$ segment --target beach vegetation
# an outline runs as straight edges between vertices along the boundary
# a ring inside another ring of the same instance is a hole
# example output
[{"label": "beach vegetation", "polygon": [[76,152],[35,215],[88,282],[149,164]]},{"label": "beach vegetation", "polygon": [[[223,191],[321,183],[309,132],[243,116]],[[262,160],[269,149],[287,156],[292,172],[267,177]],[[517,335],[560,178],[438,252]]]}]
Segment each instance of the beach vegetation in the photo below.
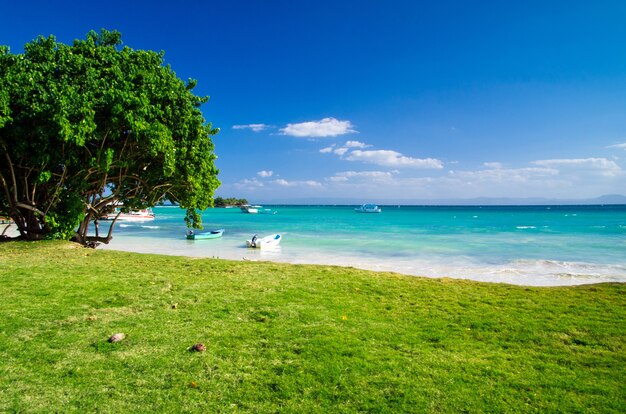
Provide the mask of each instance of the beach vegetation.
[{"label": "beach vegetation", "polygon": [[214,207],[240,206],[248,204],[248,203],[247,199],[243,198],[240,199],[232,197],[227,198],[217,197],[214,200]]},{"label": "beach vegetation", "polygon": [[0,412],[185,412],[306,413],[585,412],[622,413],[626,411],[623,375],[626,370],[626,285],[617,283],[563,287],[529,287],[456,280],[421,278],[338,267],[189,258],[86,249],[64,241],[0,243]]},{"label": "beach vegetation", "polygon": [[164,53],[122,47],[120,32],[103,30],[99,33],[93,32],[69,45],[58,42],[54,36],[40,37],[25,45],[23,54],[12,54],[7,47],[0,48],[0,201],[0,215],[10,217],[15,223],[23,239],[34,240],[51,238],[72,239],[83,244],[94,241],[109,242],[113,228],[105,235],[88,235],[91,224],[121,204],[125,210],[150,207],[161,201],[175,202],[188,212],[186,219],[189,226],[202,227],[198,211],[211,206],[214,190],[219,186],[212,137],[219,131],[204,120],[200,107],[208,98],[194,95],[195,80],[182,81],[164,61]]}]

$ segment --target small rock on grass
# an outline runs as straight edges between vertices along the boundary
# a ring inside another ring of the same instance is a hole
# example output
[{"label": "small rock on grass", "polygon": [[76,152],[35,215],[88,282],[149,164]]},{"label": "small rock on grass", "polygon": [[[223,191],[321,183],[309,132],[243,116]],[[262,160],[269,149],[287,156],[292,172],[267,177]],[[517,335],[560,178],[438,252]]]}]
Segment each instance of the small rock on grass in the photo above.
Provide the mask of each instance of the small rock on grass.
[{"label": "small rock on grass", "polygon": [[119,342],[126,338],[124,333],[117,333],[113,335],[108,339],[108,342],[113,343]]}]

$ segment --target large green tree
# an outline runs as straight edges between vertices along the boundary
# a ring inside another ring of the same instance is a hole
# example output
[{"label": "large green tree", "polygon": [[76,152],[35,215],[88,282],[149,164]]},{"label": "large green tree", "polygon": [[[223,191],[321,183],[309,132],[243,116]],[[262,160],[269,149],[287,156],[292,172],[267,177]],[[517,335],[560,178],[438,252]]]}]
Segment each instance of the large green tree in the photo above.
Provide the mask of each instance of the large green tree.
[{"label": "large green tree", "polygon": [[23,54],[11,54],[7,47],[0,48],[0,215],[8,215],[14,220],[23,238],[30,239],[55,238],[72,238],[81,243],[111,240],[111,231],[104,236],[88,234],[90,224],[111,210],[113,205],[121,203],[128,209],[150,207],[163,200],[175,202],[187,210],[188,226],[201,227],[198,211],[211,206],[214,190],[219,186],[212,138],[218,131],[205,121],[199,107],[209,99],[194,95],[192,91],[197,82],[180,80],[169,66],[164,65],[163,53],[121,47],[121,34],[104,30],[100,33],[90,32],[84,40],[76,40],[71,46],[60,43],[53,37],[41,37],[26,45]]}]

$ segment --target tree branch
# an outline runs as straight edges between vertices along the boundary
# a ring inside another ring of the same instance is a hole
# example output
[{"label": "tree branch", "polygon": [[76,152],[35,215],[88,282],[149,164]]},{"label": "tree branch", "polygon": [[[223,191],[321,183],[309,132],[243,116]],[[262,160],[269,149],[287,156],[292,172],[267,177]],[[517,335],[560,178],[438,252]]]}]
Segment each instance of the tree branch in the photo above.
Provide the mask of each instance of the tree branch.
[{"label": "tree branch", "polygon": [[45,217],[46,215],[45,213],[34,206],[30,205],[20,202],[16,202],[15,207],[17,208],[21,208],[26,210],[31,211],[41,216],[41,217]]},{"label": "tree branch", "polygon": [[65,181],[67,170],[66,168],[63,168],[63,171],[56,187],[55,191],[50,200],[46,209],[45,208],[45,213],[47,214],[52,206],[56,203],[59,197],[63,184]]},{"label": "tree branch", "polygon": [[17,185],[15,173],[12,161],[8,153],[7,151],[5,154],[10,170],[11,174],[11,178],[13,185],[13,200],[16,205],[17,203],[18,198],[17,195]]},{"label": "tree branch", "polygon": [[7,201],[11,201],[10,192],[8,185],[5,178],[1,172],[0,174],[0,180],[2,184],[3,189],[4,189],[7,200]]}]

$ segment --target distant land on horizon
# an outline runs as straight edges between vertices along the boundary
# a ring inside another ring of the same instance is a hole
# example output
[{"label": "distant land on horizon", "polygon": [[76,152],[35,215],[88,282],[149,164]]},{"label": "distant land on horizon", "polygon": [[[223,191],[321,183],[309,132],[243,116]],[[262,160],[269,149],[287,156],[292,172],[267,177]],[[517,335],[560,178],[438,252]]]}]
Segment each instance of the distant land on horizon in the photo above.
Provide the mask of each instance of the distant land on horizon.
[{"label": "distant land on horizon", "polygon": [[359,205],[365,203],[375,203],[381,205],[401,205],[450,206],[497,206],[499,205],[506,206],[559,205],[626,205],[626,195],[615,194],[611,194],[588,199],[561,199],[539,198],[538,197],[528,198],[488,197],[479,197],[467,199],[412,199],[362,200],[343,198],[302,198],[280,199],[262,199],[250,201],[253,204],[284,205]]}]

